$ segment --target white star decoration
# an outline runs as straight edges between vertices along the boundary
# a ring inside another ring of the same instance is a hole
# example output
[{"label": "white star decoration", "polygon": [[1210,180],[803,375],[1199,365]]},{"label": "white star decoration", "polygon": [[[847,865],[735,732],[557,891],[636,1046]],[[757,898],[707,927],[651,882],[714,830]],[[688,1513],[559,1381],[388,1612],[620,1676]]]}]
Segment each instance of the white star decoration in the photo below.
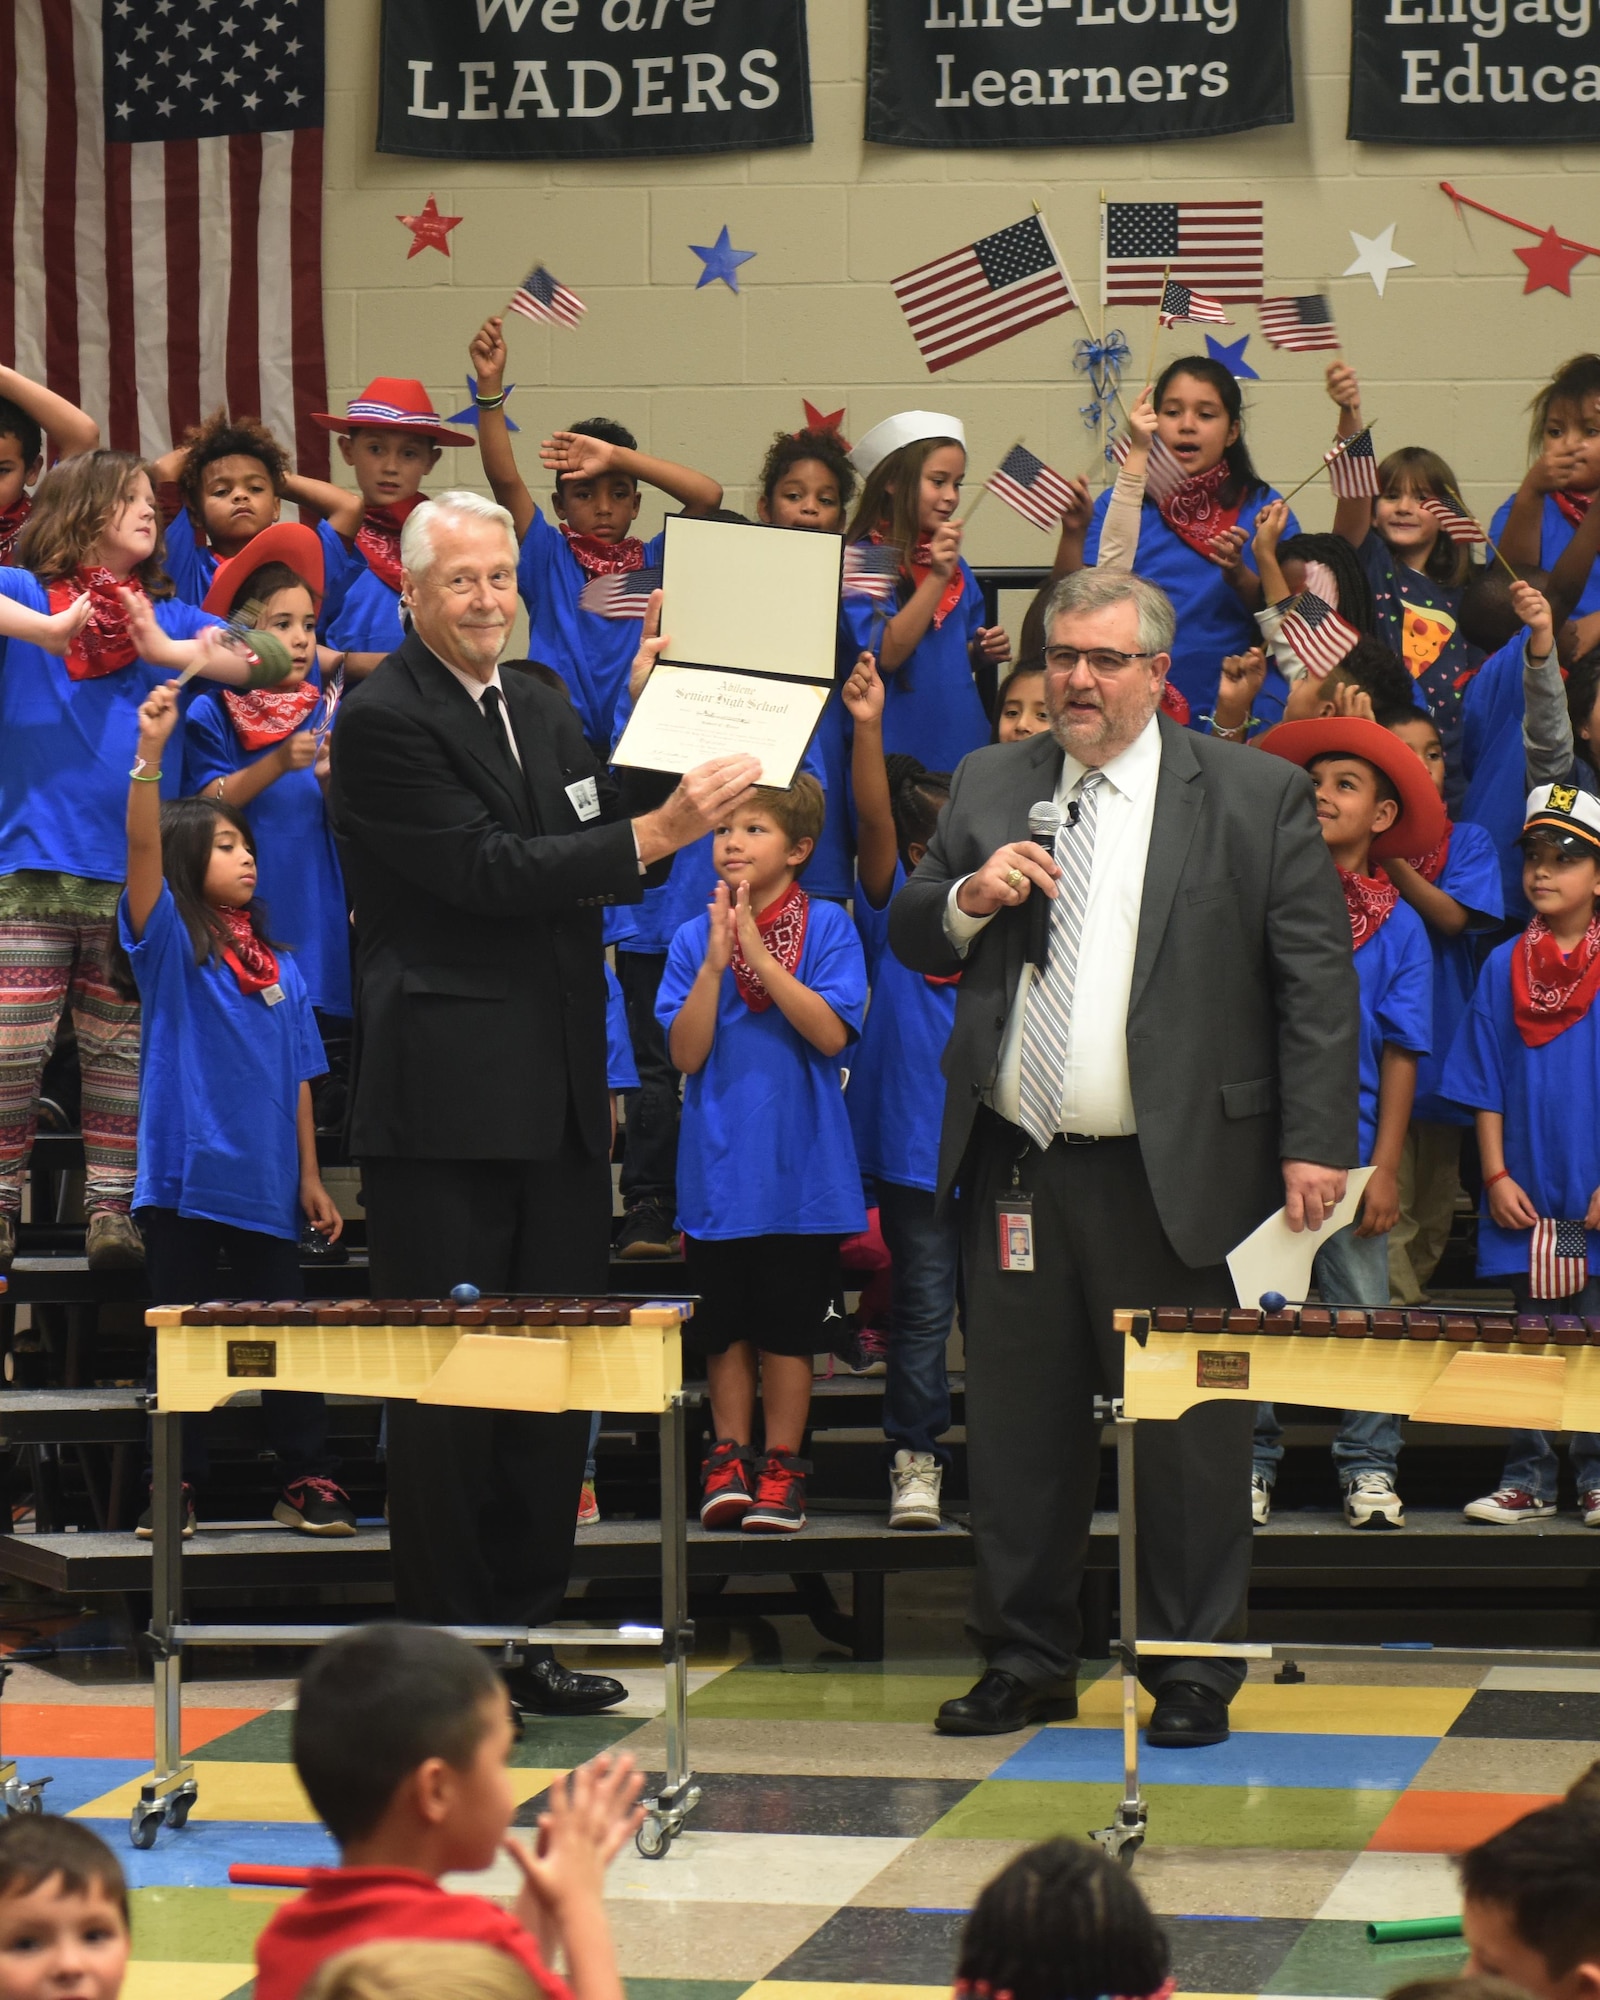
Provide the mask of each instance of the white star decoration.
[{"label": "white star decoration", "polygon": [[1359,254],[1342,275],[1370,275],[1380,298],[1384,295],[1388,276],[1394,269],[1414,267],[1414,260],[1400,254],[1394,248],[1393,240],[1398,225],[1391,223],[1378,236],[1369,238],[1353,230],[1348,231]]}]

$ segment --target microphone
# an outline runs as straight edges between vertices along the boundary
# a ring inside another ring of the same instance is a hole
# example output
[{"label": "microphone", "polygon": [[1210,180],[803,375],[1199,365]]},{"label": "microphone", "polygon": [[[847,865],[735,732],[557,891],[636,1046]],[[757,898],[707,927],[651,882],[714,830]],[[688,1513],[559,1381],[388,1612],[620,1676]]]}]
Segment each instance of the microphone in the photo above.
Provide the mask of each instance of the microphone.
[{"label": "microphone", "polygon": [[[1025,960],[1042,971],[1047,962],[1050,924],[1052,908],[1051,900],[1035,887],[1028,907],[1029,929]],[[1031,806],[1028,813],[1028,836],[1053,855],[1055,842],[1063,822],[1063,814],[1053,800],[1043,800]],[[1069,823],[1076,824],[1078,809],[1075,802],[1070,809]]]}]

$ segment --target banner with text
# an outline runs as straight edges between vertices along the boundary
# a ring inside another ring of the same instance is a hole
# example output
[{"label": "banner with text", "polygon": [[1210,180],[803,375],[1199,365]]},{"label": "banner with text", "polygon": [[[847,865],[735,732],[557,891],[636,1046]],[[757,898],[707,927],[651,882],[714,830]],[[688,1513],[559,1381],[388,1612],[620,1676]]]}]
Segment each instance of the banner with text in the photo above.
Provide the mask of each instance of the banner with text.
[{"label": "banner with text", "polygon": [[1286,0],[870,0],[867,140],[904,147],[963,148],[1086,145],[1219,135],[1294,120]]},{"label": "banner with text", "polygon": [[808,144],[812,137],[805,0],[384,0],[378,151],[446,158],[601,158],[706,153]]},{"label": "banner with text", "polygon": [[1433,145],[1567,143],[1600,139],[1600,0],[1353,0],[1348,137],[1362,140]]}]

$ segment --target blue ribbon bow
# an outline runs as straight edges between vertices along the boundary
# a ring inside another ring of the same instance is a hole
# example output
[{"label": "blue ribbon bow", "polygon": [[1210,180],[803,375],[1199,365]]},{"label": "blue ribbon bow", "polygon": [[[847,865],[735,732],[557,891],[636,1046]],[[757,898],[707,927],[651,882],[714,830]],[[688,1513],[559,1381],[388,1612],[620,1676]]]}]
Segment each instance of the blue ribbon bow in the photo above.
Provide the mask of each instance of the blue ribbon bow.
[{"label": "blue ribbon bow", "polygon": [[[1125,336],[1119,329],[1106,329],[1102,339],[1081,339],[1074,345],[1073,364],[1075,371],[1087,375],[1092,400],[1079,408],[1086,429],[1097,430],[1104,423],[1119,393],[1123,368],[1131,358],[1131,351]],[[1109,439],[1106,448],[1107,459],[1113,455]]]}]

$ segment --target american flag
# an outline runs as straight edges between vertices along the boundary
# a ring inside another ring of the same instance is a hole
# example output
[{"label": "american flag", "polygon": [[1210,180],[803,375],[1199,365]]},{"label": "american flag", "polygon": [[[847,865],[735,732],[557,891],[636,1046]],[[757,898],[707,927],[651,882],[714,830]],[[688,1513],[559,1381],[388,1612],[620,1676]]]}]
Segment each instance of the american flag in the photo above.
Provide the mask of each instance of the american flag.
[{"label": "american flag", "polygon": [[573,327],[578,324],[587,309],[583,301],[557,280],[541,265],[535,268],[518,288],[509,303],[509,310],[536,321]]},{"label": "american flag", "polygon": [[[1152,438],[1147,459],[1145,486],[1148,496],[1159,506],[1185,484],[1189,476],[1182,464],[1158,436]],[[1123,434],[1112,447],[1113,456],[1119,467],[1125,463],[1131,449],[1131,440]]]},{"label": "american flag", "polygon": [[1273,347],[1296,352],[1339,349],[1340,341],[1328,297],[1322,294],[1263,299],[1258,309],[1262,334]]},{"label": "american flag", "polygon": [[893,281],[894,290],[928,369],[935,373],[1074,308],[1076,300],[1052,242],[1039,216],[1034,216],[918,268]]},{"label": "american flag", "polygon": [[986,484],[996,496],[1041,529],[1048,529],[1057,524],[1063,509],[1073,496],[1073,489],[1067,480],[1020,444],[1010,452]]},{"label": "american flag", "polygon": [[896,597],[901,563],[899,551],[895,546],[862,541],[848,545],[843,554],[843,592],[866,597],[880,604],[888,603]]},{"label": "american flag", "polygon": [[1486,532],[1476,520],[1454,504],[1429,496],[1421,499],[1420,506],[1436,519],[1446,536],[1453,543],[1471,545],[1485,545],[1489,541]]},{"label": "american flag", "polygon": [[1330,468],[1330,480],[1334,494],[1340,498],[1376,497],[1381,492],[1370,426],[1347,441],[1338,444],[1323,455]]},{"label": "american flag", "polygon": [[0,0],[0,358],[89,411],[109,446],[154,457],[217,406],[261,418],[291,447],[300,472],[327,477],[328,437],[309,418],[326,407],[321,262],[324,42],[323,7],[310,0],[266,0],[250,7],[175,0]]},{"label": "american flag", "polygon": [[1261,200],[1228,202],[1141,202],[1102,205],[1102,297],[1106,306],[1156,306],[1161,302],[1164,279],[1174,279],[1229,303],[1255,303],[1262,298],[1264,266],[1264,224]]},{"label": "american flag", "polygon": [[1164,286],[1160,304],[1159,319],[1161,326],[1170,328],[1181,322],[1201,322],[1225,325],[1232,324],[1220,303],[1177,281],[1168,281]]},{"label": "american flag", "polygon": [[1531,1229],[1529,1292],[1533,1298],[1552,1300],[1567,1298],[1583,1290],[1588,1274],[1587,1235],[1583,1221],[1540,1219]]},{"label": "american flag", "polygon": [[1362,635],[1325,599],[1311,590],[1303,590],[1281,620],[1280,635],[1306,672],[1314,679],[1322,679],[1349,654]]},{"label": "american flag", "polygon": [[662,587],[662,570],[657,566],[632,571],[599,575],[590,579],[579,594],[579,608],[604,618],[615,620],[642,619],[646,614],[651,594]]}]

